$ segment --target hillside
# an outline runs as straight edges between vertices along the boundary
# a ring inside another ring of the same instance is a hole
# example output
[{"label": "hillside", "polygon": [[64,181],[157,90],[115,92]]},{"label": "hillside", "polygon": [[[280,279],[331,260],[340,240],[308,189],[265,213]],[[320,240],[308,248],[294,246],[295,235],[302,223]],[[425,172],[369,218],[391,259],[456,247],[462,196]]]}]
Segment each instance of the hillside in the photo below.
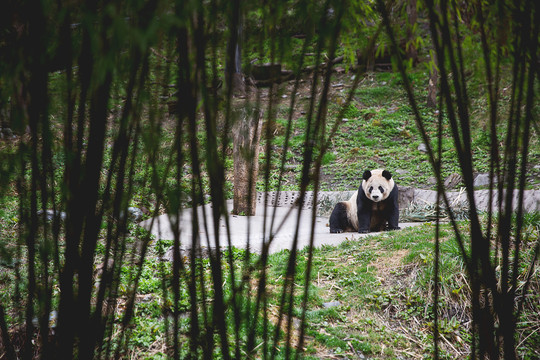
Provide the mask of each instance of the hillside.
[{"label": "hillside", "polygon": [[[328,114],[328,131],[336,121],[340,122],[336,134],[330,141],[330,146],[324,157],[320,174],[320,190],[353,190],[358,187],[360,175],[366,169],[385,168],[392,172],[397,182],[402,185],[426,189],[434,189],[435,182],[427,156],[420,146],[422,142],[399,75],[391,72],[376,72],[367,74],[363,77],[343,118],[337,119],[341,104],[345,102],[355,74],[342,72],[333,74],[330,92],[330,104]],[[307,80],[297,91],[298,103],[293,112],[293,129],[285,168],[283,189],[296,191],[302,162],[306,112],[310,98],[310,86]],[[489,173],[490,145],[487,120],[487,102],[483,87],[472,80],[471,109],[474,124],[472,136],[473,152],[472,156],[476,173]],[[275,170],[279,169],[277,160],[282,154],[289,108],[288,103],[292,89],[292,81],[284,86],[272,139],[274,152]],[[446,118],[444,122],[442,175],[444,179],[459,172],[459,165],[449,126]],[[526,187],[537,190],[540,186],[540,137],[532,137]],[[421,64],[409,74],[419,100],[426,99],[428,76]],[[437,142],[435,137],[438,111],[427,107],[421,102],[421,110],[435,146]],[[503,104],[510,90],[507,84],[502,96]],[[451,188],[459,188],[460,184],[455,182]],[[270,190],[275,190],[277,185],[274,181]],[[502,140],[505,135],[503,130],[499,135]],[[261,156],[264,161],[264,151],[261,147]],[[260,190],[265,189],[261,181]]]}]

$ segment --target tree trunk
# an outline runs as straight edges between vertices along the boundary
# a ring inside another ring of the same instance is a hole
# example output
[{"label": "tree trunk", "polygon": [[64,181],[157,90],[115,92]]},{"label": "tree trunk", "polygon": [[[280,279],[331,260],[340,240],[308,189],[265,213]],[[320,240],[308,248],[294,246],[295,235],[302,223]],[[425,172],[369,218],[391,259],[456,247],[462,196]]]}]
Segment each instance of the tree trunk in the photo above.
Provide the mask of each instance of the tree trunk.
[{"label": "tree trunk", "polygon": [[232,18],[236,22],[237,26],[230,29],[233,33],[228,44],[225,74],[227,85],[232,91],[232,96],[243,97],[246,95],[245,82],[242,71],[241,60],[241,46],[243,27],[243,19],[241,14],[240,3],[235,2]]},{"label": "tree trunk", "polygon": [[232,129],[233,141],[234,182],[233,214],[253,216],[256,210],[256,183],[258,171],[259,144],[260,140],[262,124],[262,112],[256,107],[248,105],[232,112],[235,122]]}]

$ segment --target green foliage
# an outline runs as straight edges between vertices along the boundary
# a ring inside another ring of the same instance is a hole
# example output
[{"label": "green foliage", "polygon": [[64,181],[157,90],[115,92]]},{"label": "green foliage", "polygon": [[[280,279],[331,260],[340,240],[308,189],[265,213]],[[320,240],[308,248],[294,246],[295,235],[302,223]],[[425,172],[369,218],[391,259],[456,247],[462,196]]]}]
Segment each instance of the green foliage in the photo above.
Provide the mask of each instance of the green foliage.
[{"label": "green foliage", "polygon": [[348,119],[354,119],[359,117],[360,115],[361,117],[361,113],[360,111],[354,103],[352,104],[348,104],[350,105],[346,108],[344,113],[344,117]]}]

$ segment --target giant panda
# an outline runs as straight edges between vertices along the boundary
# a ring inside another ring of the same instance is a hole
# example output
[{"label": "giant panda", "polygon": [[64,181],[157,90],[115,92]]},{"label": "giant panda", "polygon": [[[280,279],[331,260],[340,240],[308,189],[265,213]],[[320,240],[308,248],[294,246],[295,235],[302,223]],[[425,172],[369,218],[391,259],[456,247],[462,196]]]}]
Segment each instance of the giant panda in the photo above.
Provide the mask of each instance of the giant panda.
[{"label": "giant panda", "polygon": [[363,173],[363,179],[358,191],[355,192],[348,201],[339,202],[334,208],[330,217],[330,233],[338,233],[356,231],[360,233],[376,232],[386,230],[395,230],[400,229],[398,225],[399,212],[398,197],[398,188],[394,181],[390,172],[382,169],[376,169],[371,171],[367,170]]}]

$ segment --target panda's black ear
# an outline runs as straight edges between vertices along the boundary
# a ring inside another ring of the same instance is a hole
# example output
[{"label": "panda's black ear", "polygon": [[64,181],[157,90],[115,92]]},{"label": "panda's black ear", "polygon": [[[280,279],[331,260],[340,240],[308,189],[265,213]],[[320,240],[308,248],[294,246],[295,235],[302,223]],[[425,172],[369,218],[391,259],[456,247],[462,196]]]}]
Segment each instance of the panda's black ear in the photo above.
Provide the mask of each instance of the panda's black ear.
[{"label": "panda's black ear", "polygon": [[365,170],[367,171],[364,171],[363,175],[363,179],[367,181],[371,176],[371,172],[369,170]]},{"label": "panda's black ear", "polygon": [[390,180],[392,177],[391,173],[388,171],[387,170],[383,170],[382,175],[382,176],[388,180]]}]

